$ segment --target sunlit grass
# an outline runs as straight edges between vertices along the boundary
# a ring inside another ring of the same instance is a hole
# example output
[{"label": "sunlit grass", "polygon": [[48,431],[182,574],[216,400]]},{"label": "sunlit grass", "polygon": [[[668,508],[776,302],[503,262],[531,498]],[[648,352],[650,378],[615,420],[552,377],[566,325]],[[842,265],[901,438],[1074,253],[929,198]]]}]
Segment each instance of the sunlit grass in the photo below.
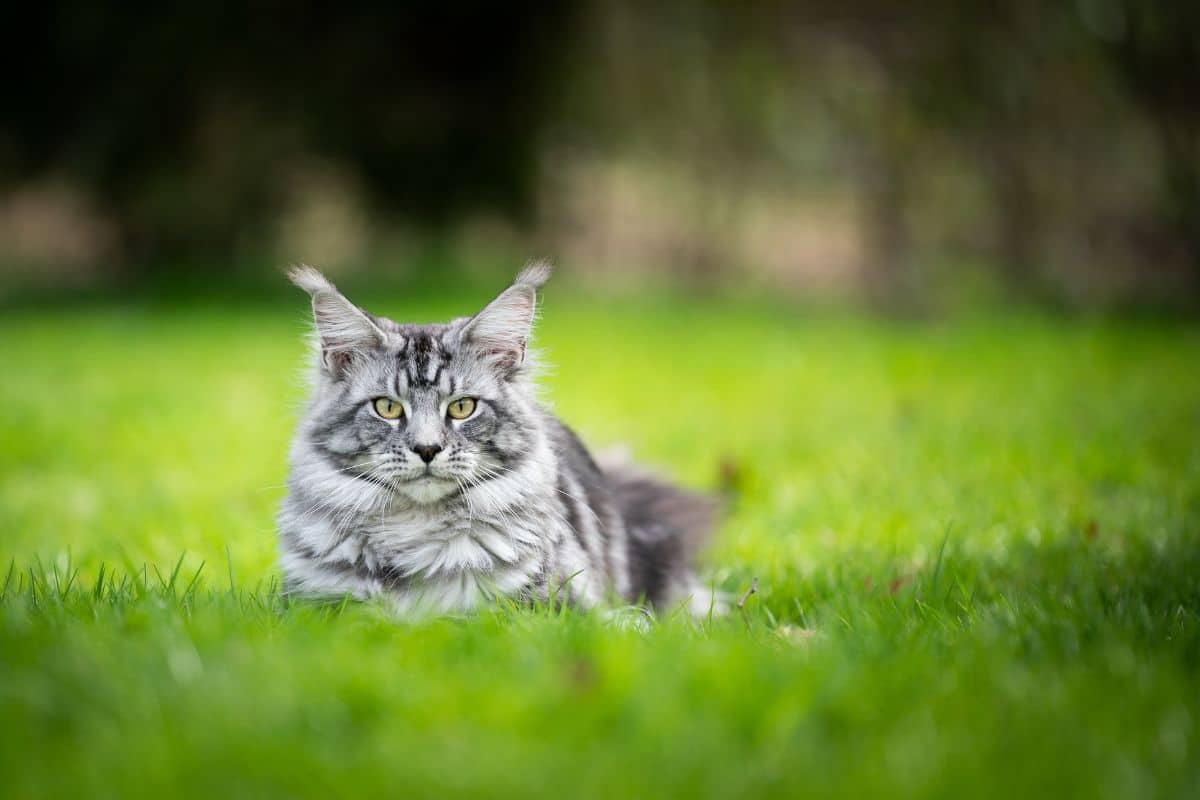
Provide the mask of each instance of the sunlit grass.
[{"label": "sunlit grass", "polygon": [[[112,308],[7,315],[0,323],[4,379],[0,384],[0,760],[6,795],[521,794],[525,796],[733,796],[789,790],[822,796],[1181,796],[1200,791],[1200,332],[1192,327],[1036,319],[894,324],[802,315],[767,306],[672,303],[594,304],[550,293],[540,340],[551,363],[546,398],[596,447],[628,444],[640,458],[694,486],[726,492],[727,513],[705,564],[711,581],[737,599],[757,577],[759,590],[728,618],[696,621],[669,610],[647,631],[560,609],[499,607],[473,617],[399,626],[375,606],[288,603],[275,588],[273,512],[282,490],[286,444],[302,392],[304,306],[244,310]],[[474,298],[430,304],[379,303],[379,310],[428,318],[470,311]]]}]

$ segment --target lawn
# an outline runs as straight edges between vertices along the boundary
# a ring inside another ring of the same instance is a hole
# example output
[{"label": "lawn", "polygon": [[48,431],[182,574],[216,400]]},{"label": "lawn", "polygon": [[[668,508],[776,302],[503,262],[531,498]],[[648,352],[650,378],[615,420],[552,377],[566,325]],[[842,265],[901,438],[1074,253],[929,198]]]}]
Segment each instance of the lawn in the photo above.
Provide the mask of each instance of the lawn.
[{"label": "lawn", "polygon": [[[1180,323],[1032,317],[888,323],[740,301],[654,300],[592,302],[551,286],[539,339],[554,367],[545,379],[547,400],[597,448],[626,443],[640,458],[690,485],[727,493],[727,512],[705,562],[709,579],[738,598],[757,577],[758,592],[728,618],[694,622],[668,609],[644,632],[569,611],[497,608],[472,618],[399,625],[374,606],[291,603],[277,595],[272,518],[285,474],[285,449],[302,391],[304,299],[223,309],[214,304],[132,304],[4,312],[0,322],[0,773],[4,797],[59,796],[261,797],[269,795],[608,797],[1200,797],[1200,328]],[[374,302],[382,312],[427,319],[470,311],[484,296]]]}]

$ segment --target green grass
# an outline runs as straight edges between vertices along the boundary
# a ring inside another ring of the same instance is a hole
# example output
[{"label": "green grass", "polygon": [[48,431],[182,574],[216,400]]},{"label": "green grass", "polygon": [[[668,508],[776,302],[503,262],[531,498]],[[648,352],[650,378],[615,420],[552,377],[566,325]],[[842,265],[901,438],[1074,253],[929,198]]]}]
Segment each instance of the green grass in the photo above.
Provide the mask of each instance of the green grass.
[{"label": "green grass", "polygon": [[[850,797],[1200,797],[1200,329],[1183,325],[1030,318],[894,325],[745,304],[588,303],[551,292],[540,339],[553,363],[546,396],[597,447],[627,442],[642,459],[694,486],[714,488],[722,471],[737,490],[707,561],[711,578],[738,595],[757,577],[759,591],[731,618],[698,623],[668,612],[649,632],[626,630],[574,612],[498,608],[472,618],[399,625],[373,606],[286,603],[275,590],[273,517],[301,384],[303,305],[238,309],[118,307],[5,313],[0,331],[0,771],[4,796],[302,796],[730,797],[787,794]],[[427,319],[468,310],[475,298],[380,308]]]}]

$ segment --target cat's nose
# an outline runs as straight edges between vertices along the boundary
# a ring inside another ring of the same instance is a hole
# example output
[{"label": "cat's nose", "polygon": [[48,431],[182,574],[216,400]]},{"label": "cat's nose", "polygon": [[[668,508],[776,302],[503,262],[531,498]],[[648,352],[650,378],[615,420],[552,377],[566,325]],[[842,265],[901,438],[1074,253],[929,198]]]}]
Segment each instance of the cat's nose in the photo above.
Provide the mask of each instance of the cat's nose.
[{"label": "cat's nose", "polygon": [[430,463],[433,459],[443,448],[439,445],[417,445],[410,448],[417,453],[426,464]]}]

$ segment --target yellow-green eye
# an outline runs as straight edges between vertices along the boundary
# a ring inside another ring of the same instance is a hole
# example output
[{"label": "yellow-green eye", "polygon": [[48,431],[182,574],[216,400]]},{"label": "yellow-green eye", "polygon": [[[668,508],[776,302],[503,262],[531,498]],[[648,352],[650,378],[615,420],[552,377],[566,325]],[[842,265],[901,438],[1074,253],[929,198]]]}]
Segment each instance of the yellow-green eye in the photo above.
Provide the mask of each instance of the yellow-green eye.
[{"label": "yellow-green eye", "polygon": [[468,397],[464,397],[455,400],[450,403],[447,410],[448,415],[453,419],[460,420],[466,419],[472,415],[476,407],[476,403],[475,399]]},{"label": "yellow-green eye", "polygon": [[379,416],[388,420],[394,420],[399,418],[404,414],[402,405],[398,402],[390,398],[384,397],[374,399],[373,404],[374,409]]}]

